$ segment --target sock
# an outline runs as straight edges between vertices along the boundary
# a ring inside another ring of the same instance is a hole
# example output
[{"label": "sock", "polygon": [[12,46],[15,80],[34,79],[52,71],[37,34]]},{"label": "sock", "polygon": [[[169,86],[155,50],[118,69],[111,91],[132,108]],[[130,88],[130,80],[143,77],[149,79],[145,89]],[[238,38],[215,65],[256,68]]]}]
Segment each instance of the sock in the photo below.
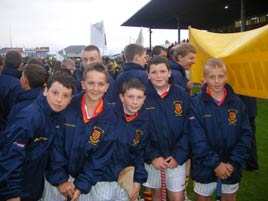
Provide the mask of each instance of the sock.
[{"label": "sock", "polygon": [[152,199],[152,195],[151,191],[144,191],[144,201],[151,201]]}]

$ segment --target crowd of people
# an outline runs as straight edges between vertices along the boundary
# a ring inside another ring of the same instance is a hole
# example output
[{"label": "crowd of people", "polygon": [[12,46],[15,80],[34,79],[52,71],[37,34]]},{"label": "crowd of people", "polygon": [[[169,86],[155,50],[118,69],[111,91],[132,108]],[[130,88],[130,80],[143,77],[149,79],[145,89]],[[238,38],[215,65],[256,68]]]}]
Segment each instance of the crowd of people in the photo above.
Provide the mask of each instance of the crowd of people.
[{"label": "crowd of people", "polygon": [[[59,201],[63,200],[80,201],[137,200],[144,185],[143,200],[167,200],[179,201],[189,200],[186,189],[190,175],[195,184],[194,189],[197,201],[209,201],[215,189],[221,189],[221,201],[235,201],[243,169],[258,170],[255,133],[255,122],[256,111],[248,114],[248,109],[239,96],[235,94],[231,86],[227,84],[227,67],[221,59],[210,58],[204,65],[204,82],[199,93],[192,95],[193,83],[189,80],[188,71],[195,62],[197,51],[195,47],[188,42],[174,45],[167,49],[161,46],[155,46],[150,54],[142,45],[130,44],[124,48],[123,57],[112,59],[102,57],[99,48],[93,45],[86,46],[81,53],[81,62],[67,58],[62,61],[45,61],[39,58],[32,58],[24,61],[20,54],[14,51],[8,52],[4,58],[0,59],[0,200],[15,201]],[[120,173],[130,166],[134,167],[133,177],[130,190],[119,183]]]}]

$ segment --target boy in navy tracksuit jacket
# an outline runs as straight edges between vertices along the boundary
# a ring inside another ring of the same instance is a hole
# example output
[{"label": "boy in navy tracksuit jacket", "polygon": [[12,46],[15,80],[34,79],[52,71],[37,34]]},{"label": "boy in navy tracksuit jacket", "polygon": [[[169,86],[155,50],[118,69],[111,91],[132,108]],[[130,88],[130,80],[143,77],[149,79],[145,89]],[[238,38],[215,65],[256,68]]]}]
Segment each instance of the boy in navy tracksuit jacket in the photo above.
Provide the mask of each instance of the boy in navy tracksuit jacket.
[{"label": "boy in navy tracksuit jacket", "polygon": [[142,46],[137,44],[128,44],[124,49],[124,57],[126,61],[123,65],[121,70],[115,81],[114,86],[114,93],[112,101],[116,102],[117,99],[122,87],[122,84],[125,80],[133,78],[137,78],[141,80],[145,85],[146,86],[148,82],[148,77],[146,71],[144,67],[147,61],[146,53],[146,49]]},{"label": "boy in navy tracksuit jacket", "polygon": [[185,163],[189,157],[188,125],[188,117],[190,98],[186,91],[181,87],[170,82],[169,83],[170,73],[171,73],[167,59],[163,57],[157,56],[151,59],[148,64],[148,75],[150,82],[145,105],[149,113],[150,124],[149,129],[150,146],[146,146],[146,160],[147,164],[146,168],[148,172],[148,181],[143,185],[152,189],[152,199],[160,199],[160,170],[166,173],[167,187],[169,195],[169,199],[183,199],[183,193],[186,174],[186,167]]},{"label": "boy in navy tracksuit jacket", "polygon": [[83,72],[84,81],[81,82],[84,92],[74,96],[69,107],[64,111],[63,116],[65,122],[63,132],[58,135],[53,144],[50,160],[46,174],[47,179],[50,184],[46,183],[47,187],[43,197],[44,200],[61,200],[70,197],[74,200],[79,198],[79,200],[88,200],[88,195],[80,195],[80,193],[84,194],[88,194],[92,186],[101,178],[103,169],[110,159],[112,154],[115,137],[112,133],[115,122],[115,117],[111,107],[105,101],[103,97],[109,86],[108,79],[108,72],[105,66],[100,63],[92,63]]},{"label": "boy in navy tracksuit jacket", "polygon": [[[19,93],[23,91],[21,87],[19,79],[21,74],[20,73],[21,70],[23,66],[23,62],[22,57],[18,52],[14,51],[10,51],[6,54],[5,59],[5,65],[0,75],[0,128],[0,132],[4,130],[6,126],[7,122],[8,115],[12,107],[15,103],[17,97]],[[0,140],[1,138],[2,137],[0,133]]]},{"label": "boy in navy tracksuit jacket", "polygon": [[196,182],[194,189],[197,195],[197,201],[209,199],[218,184],[222,192],[222,200],[235,200],[239,182],[242,176],[242,167],[245,165],[250,152],[251,136],[250,125],[245,107],[237,95],[235,95],[232,89],[226,82],[226,68],[224,63],[218,59],[209,59],[205,65],[204,72],[205,83],[202,88],[202,92],[193,98],[191,107],[190,126],[192,157],[191,176]]},{"label": "boy in navy tracksuit jacket", "polygon": [[6,143],[0,154],[0,200],[16,201],[20,200],[25,201],[35,201],[40,199],[43,193],[44,177],[45,167],[46,169],[51,144],[57,130],[61,125],[59,116],[59,112],[65,109],[71,100],[73,90],[74,86],[73,79],[70,75],[59,72],[54,75],[50,78],[44,91],[33,103],[24,109],[13,119],[8,124],[4,134],[6,135],[7,139]]},{"label": "boy in navy tracksuit jacket", "polygon": [[27,64],[24,68],[21,78],[20,77],[21,86],[24,91],[20,93],[16,100],[16,103],[12,108],[8,116],[9,120],[13,118],[21,110],[32,103],[39,95],[44,89],[44,87],[47,81],[47,73],[45,69],[41,66],[37,64]]},{"label": "boy in navy tracksuit jacket", "polygon": [[[116,125],[115,134],[117,138],[115,144],[112,158],[104,173],[103,177],[97,185],[93,187],[92,191],[90,192],[92,200],[134,200],[138,198],[140,190],[141,184],[147,180],[147,173],[144,167],[144,149],[147,143],[148,129],[148,118],[147,111],[142,108],[145,98],[145,86],[139,79],[130,79],[123,82],[122,89],[119,95],[120,101],[117,102],[115,107],[116,119]],[[133,181],[125,181],[128,182],[133,182],[133,189],[129,189],[129,193],[117,185],[118,178],[121,171],[128,166],[134,166],[134,174]]]}]

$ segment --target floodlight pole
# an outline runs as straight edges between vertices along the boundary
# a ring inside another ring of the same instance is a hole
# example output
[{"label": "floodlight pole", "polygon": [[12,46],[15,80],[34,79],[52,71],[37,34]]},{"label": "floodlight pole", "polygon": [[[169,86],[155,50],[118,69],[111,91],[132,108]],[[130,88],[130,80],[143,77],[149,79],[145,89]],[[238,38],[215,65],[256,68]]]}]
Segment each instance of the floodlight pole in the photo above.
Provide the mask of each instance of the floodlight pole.
[{"label": "floodlight pole", "polygon": [[149,49],[152,50],[152,41],[151,37],[152,31],[150,27],[149,30]]},{"label": "floodlight pole", "polygon": [[176,19],[177,20],[177,24],[178,36],[178,45],[180,42],[180,21],[178,16]]},{"label": "floodlight pole", "polygon": [[241,0],[241,32],[245,31],[245,9],[244,0]]}]

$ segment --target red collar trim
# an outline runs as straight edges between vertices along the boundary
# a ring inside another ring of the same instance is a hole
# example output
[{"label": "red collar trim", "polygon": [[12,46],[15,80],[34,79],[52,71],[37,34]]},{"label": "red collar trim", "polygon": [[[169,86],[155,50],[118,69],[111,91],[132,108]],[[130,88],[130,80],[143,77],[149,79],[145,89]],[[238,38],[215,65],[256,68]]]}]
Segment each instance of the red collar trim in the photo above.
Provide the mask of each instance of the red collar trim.
[{"label": "red collar trim", "polygon": [[83,118],[84,123],[87,123],[92,119],[99,115],[102,111],[104,106],[104,102],[103,99],[100,100],[98,104],[94,110],[94,112],[92,116],[90,117],[88,117],[86,104],[85,103],[85,94],[84,94],[81,101],[81,107]]}]

